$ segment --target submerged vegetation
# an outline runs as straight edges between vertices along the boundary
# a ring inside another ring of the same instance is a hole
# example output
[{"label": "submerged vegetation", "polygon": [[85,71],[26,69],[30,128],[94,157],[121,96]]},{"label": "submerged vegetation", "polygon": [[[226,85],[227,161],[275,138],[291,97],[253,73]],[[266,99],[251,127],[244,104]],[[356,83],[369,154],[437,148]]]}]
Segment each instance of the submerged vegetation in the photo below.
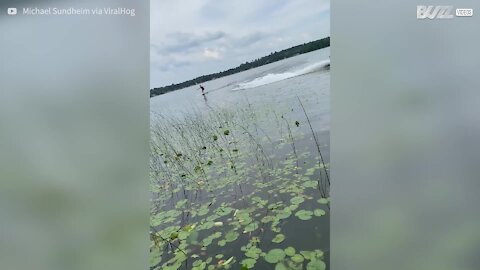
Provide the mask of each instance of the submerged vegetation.
[{"label": "submerged vegetation", "polygon": [[328,251],[318,248],[320,242],[326,242],[328,248],[329,179],[327,158],[313,129],[303,104],[299,101],[295,109],[303,115],[303,119],[294,119],[288,114],[266,109],[259,113],[250,107],[235,109],[212,109],[207,113],[190,114],[180,118],[158,115],[152,119],[151,136],[151,182],[152,191],[150,269],[174,270],[179,269],[207,270],[222,269],[298,269],[319,270],[326,269],[328,262]]}]

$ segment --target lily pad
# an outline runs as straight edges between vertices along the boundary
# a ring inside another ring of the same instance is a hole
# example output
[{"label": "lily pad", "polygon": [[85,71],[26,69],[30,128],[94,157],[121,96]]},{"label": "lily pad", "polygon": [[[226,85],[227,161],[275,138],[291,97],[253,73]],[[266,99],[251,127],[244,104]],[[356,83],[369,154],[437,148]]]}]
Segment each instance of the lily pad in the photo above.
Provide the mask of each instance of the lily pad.
[{"label": "lily pad", "polygon": [[317,260],[313,260],[308,263],[306,269],[309,270],[324,270],[326,269],[326,265],[323,261]]},{"label": "lily pad", "polygon": [[265,260],[270,263],[274,264],[277,263],[285,258],[285,252],[281,249],[271,249],[265,256]]},{"label": "lily pad", "polygon": [[324,254],[325,253],[321,250],[317,249],[314,251],[314,256],[317,258],[323,258]]},{"label": "lily pad", "polygon": [[291,198],[290,202],[293,204],[299,204],[304,202],[304,198],[299,196]]},{"label": "lily pad", "polygon": [[232,231],[228,232],[225,236],[225,241],[228,242],[232,242],[236,240],[239,236],[239,233],[238,233],[234,231]]},{"label": "lily pad", "polygon": [[246,216],[242,218],[239,218],[239,221],[241,225],[246,225],[250,224],[253,220],[251,217],[247,216]]},{"label": "lily pad", "polygon": [[202,216],[206,215],[209,211],[209,209],[207,208],[200,208],[197,213],[198,216]]},{"label": "lily pad", "polygon": [[212,243],[213,239],[209,237],[204,239],[203,239],[202,243],[204,247],[206,247],[210,245]]},{"label": "lily pad", "polygon": [[314,258],[314,252],[312,251],[300,251],[300,253],[305,259],[310,260],[313,258]]},{"label": "lily pad", "polygon": [[300,207],[299,206],[298,204],[294,204],[290,205],[287,209],[291,210],[289,211],[291,212],[296,210]]},{"label": "lily pad", "polygon": [[268,223],[273,221],[274,219],[274,217],[272,216],[266,216],[262,218],[261,221],[263,223]]},{"label": "lily pad", "polygon": [[329,202],[330,201],[326,198],[320,198],[320,199],[316,201],[320,204],[328,204]]},{"label": "lily pad", "polygon": [[276,216],[278,219],[285,219],[289,217],[292,213],[290,209],[291,208],[285,208],[285,209],[280,211]]},{"label": "lily pad", "polygon": [[178,234],[178,238],[181,240],[183,240],[187,239],[190,234],[190,232],[186,231],[182,231]]},{"label": "lily pad", "polygon": [[193,262],[192,265],[194,267],[196,267],[202,264],[203,261],[201,260],[197,260]]},{"label": "lily pad", "polygon": [[182,208],[187,204],[188,200],[186,199],[182,200],[177,202],[175,207],[178,209],[178,208]]},{"label": "lily pad", "polygon": [[246,256],[250,258],[257,259],[258,259],[261,253],[261,249],[258,248],[254,246],[252,247],[247,250],[246,249],[245,256]]},{"label": "lily pad", "polygon": [[248,258],[243,260],[242,259],[241,265],[246,269],[253,269],[257,261],[256,259]]},{"label": "lily pad", "polygon": [[155,248],[151,250],[150,255],[150,265],[151,267],[156,265],[160,263],[162,259],[162,250],[160,248],[156,247]]},{"label": "lily pad", "polygon": [[303,256],[299,254],[294,254],[296,255],[292,256],[291,260],[294,262],[298,263],[302,263],[304,261],[304,257]]},{"label": "lily pad", "polygon": [[308,181],[304,183],[303,182],[303,186],[306,188],[316,188],[318,184],[316,181]]},{"label": "lily pad", "polygon": [[234,209],[229,207],[219,207],[216,211],[215,213],[220,216],[225,216],[231,213]]},{"label": "lily pad", "polygon": [[311,211],[305,210],[301,210],[299,211],[294,215],[297,216],[299,219],[304,220],[310,220],[312,218],[313,214],[313,212]]},{"label": "lily pad", "polygon": [[314,211],[314,215],[319,217],[324,215],[327,213],[322,209],[317,209],[315,210]]},{"label": "lily pad", "polygon": [[253,222],[249,224],[245,227],[245,232],[252,232],[258,229],[259,227],[257,223],[255,222]]},{"label": "lily pad", "polygon": [[291,257],[295,255],[296,251],[294,247],[288,247],[284,250],[286,255]]},{"label": "lily pad", "polygon": [[288,269],[283,262],[280,262],[276,264],[275,269],[276,270],[288,270]]},{"label": "lily pad", "polygon": [[285,235],[281,234],[277,234],[273,239],[272,242],[276,243],[280,243],[284,241],[285,239]]}]

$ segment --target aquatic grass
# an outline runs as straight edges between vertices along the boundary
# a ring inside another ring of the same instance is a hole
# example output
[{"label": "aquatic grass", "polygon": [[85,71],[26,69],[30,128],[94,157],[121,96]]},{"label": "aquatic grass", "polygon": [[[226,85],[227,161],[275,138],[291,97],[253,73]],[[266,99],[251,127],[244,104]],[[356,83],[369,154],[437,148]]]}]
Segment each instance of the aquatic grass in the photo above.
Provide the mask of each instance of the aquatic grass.
[{"label": "aquatic grass", "polygon": [[[302,245],[294,244],[296,236],[283,228],[288,224],[325,219],[326,209],[322,209],[328,201],[325,194],[317,190],[312,174],[325,168],[308,147],[298,147],[297,142],[310,138],[302,134],[303,127],[298,119],[290,117],[288,112],[280,112],[284,121],[274,122],[276,110],[258,113],[251,105],[247,107],[222,109],[210,107],[208,111],[176,117],[155,114],[151,127],[151,156],[150,163],[152,188],[151,229],[151,269],[239,269],[266,268],[268,264],[279,269],[302,269],[306,267],[317,267],[323,258],[311,257],[307,258],[295,250],[303,250]],[[278,133],[274,134],[268,124],[277,124]],[[287,141],[291,147],[282,147]]]},{"label": "aquatic grass", "polygon": [[326,183],[322,185],[321,183],[322,179],[322,175],[320,171],[319,175],[320,177],[319,180],[319,187],[322,186],[322,190],[321,192],[323,193],[324,197],[328,197],[328,188],[330,185],[330,180],[328,172],[327,167],[325,164],[323,156],[321,152],[319,143],[314,131],[309,117],[302,102],[298,96],[296,96],[299,103],[305,116],[305,117],[310,128],[311,134],[314,140],[316,146],[317,152],[320,158],[319,163],[319,167],[324,169],[326,179]]},{"label": "aquatic grass", "polygon": [[298,174],[299,163],[298,163],[299,161],[295,145],[295,140],[292,134],[291,128],[289,123],[282,115],[281,118],[285,121],[287,128],[289,136],[289,138],[293,152],[293,153],[295,157],[296,167],[295,165],[296,174]]}]

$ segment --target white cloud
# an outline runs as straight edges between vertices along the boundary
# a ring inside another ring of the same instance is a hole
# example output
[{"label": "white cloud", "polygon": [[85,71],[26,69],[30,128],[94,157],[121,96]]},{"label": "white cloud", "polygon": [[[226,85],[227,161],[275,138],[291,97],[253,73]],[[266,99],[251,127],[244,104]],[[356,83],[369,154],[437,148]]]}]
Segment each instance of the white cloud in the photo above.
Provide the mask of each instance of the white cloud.
[{"label": "white cloud", "polygon": [[237,66],[242,63],[268,54],[273,51],[277,51],[306,42],[329,36],[330,30],[330,0],[231,0],[227,1],[209,0],[156,0],[151,2],[151,86],[156,87],[173,83],[178,83],[202,75],[220,71]]},{"label": "white cloud", "polygon": [[220,50],[215,49],[205,48],[203,52],[203,56],[207,58],[214,59],[220,59],[222,58],[222,54]]}]

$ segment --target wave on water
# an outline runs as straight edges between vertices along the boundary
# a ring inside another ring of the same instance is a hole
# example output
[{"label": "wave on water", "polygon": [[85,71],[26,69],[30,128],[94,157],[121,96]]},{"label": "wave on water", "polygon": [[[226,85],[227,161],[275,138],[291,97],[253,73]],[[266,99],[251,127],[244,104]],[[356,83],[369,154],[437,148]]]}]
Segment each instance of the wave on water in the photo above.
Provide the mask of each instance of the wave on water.
[{"label": "wave on water", "polygon": [[253,88],[273,83],[291,78],[319,71],[324,70],[330,66],[330,60],[323,60],[325,61],[318,62],[295,71],[285,72],[286,73],[269,74],[244,83],[240,83],[233,89],[233,91]]}]

